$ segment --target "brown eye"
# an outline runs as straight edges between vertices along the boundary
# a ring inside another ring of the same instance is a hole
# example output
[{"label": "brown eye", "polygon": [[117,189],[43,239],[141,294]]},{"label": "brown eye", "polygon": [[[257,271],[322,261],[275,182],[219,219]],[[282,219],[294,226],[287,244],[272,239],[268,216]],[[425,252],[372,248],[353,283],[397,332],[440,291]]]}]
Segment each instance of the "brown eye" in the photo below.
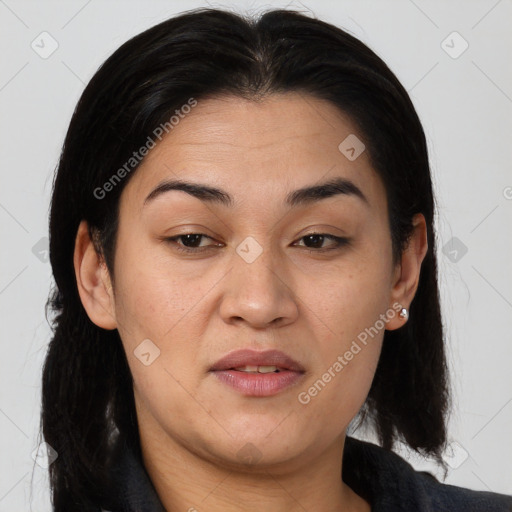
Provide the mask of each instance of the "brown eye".
[{"label": "brown eye", "polygon": [[[207,238],[211,240],[211,237],[204,234],[198,233],[186,233],[163,239],[167,242],[171,242],[179,252],[191,253],[195,253],[204,252],[205,250],[209,250],[212,246],[200,247],[194,246],[203,238]],[[183,245],[177,243],[178,239],[183,239]]]},{"label": "brown eye", "polygon": [[[321,233],[312,233],[304,236],[300,240],[306,241],[306,249],[310,252],[324,252],[338,249],[349,244],[349,239],[329,234]],[[163,239],[166,241],[173,244],[175,249],[179,252],[192,254],[204,252],[211,249],[214,245],[204,246],[198,246],[203,238],[213,239],[207,235],[199,233],[186,233]],[[330,240],[334,242],[330,247],[323,247],[325,240]],[[182,244],[177,242],[181,240]]]},{"label": "brown eye", "polygon": [[[340,248],[348,244],[350,239],[335,236],[330,234],[320,233],[312,233],[307,235],[306,235],[300,239],[306,241],[306,248],[310,248],[312,244],[313,248],[314,249],[310,249],[310,252],[323,252]],[[334,244],[330,247],[317,247],[323,245],[323,242],[327,239],[334,241]]]}]

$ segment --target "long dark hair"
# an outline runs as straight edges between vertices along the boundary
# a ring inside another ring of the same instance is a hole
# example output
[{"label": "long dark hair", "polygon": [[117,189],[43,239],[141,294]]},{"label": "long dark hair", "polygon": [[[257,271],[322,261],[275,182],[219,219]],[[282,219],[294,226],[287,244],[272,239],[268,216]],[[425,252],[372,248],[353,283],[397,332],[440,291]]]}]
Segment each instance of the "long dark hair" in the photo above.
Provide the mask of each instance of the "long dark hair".
[{"label": "long dark hair", "polygon": [[83,92],[72,117],[53,184],[49,227],[50,259],[56,284],[49,297],[46,310],[51,309],[53,334],[43,369],[41,422],[44,439],[59,453],[49,470],[53,504],[56,511],[87,510],[109,502],[109,469],[114,446],[130,446],[141,459],[133,392],[133,381],[118,331],[99,328],[88,317],[79,298],[73,263],[74,244],[80,220],[87,220],[98,254],[104,259],[113,281],[119,198],[137,165],[101,199],[94,191],[101,188],[162,123],[193,97],[196,101],[221,94],[230,94],[256,101],[269,93],[293,91],[325,99],[357,124],[373,166],[385,184],[394,259],[397,263],[412,231],[412,217],[419,212],[425,216],[428,233],[428,251],[422,265],[419,284],[407,323],[399,329],[385,332],[381,356],[368,398],[362,409],[365,423],[374,427],[381,444],[390,450],[399,439],[420,453],[433,456],[440,462],[446,442],[446,425],[449,402],[446,361],[438,290],[435,234],[433,230],[434,200],[424,131],[409,96],[387,65],[361,41],[339,28],[291,10],[269,10],[255,20],[220,9],[197,9],[164,21],[126,42],[103,63]]}]

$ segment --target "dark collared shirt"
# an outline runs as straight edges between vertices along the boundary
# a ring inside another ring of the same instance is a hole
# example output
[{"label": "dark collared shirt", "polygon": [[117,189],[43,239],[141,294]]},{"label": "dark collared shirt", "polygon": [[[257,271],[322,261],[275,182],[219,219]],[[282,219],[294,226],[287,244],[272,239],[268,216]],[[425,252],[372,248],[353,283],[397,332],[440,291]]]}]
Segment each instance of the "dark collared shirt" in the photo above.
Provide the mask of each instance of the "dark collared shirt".
[{"label": "dark collared shirt", "polygon": [[[372,512],[512,512],[512,496],[483,491],[476,491],[441,483],[430,473],[417,471],[405,460],[398,455],[373,444],[355,439],[347,436],[345,446],[343,460],[343,480],[357,493],[370,503]],[[129,450],[124,451],[118,465],[119,487],[116,493],[118,501],[109,512],[165,512],[148,475],[144,467]]]}]

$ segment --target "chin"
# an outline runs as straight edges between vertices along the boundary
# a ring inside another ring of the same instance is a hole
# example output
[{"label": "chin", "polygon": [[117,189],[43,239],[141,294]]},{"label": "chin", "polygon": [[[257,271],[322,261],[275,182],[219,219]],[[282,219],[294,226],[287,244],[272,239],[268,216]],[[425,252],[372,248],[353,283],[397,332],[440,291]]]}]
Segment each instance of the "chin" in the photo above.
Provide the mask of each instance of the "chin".
[{"label": "chin", "polygon": [[215,446],[217,452],[222,445],[222,453],[216,453],[233,465],[251,467],[264,467],[273,466],[288,462],[299,455],[306,448],[308,441],[312,443],[304,431],[302,435],[289,421],[293,421],[293,415],[283,421],[286,415],[277,418],[273,415],[263,415],[249,415],[237,422],[232,422],[225,426],[227,433],[223,431],[223,442],[217,439],[209,446]]}]

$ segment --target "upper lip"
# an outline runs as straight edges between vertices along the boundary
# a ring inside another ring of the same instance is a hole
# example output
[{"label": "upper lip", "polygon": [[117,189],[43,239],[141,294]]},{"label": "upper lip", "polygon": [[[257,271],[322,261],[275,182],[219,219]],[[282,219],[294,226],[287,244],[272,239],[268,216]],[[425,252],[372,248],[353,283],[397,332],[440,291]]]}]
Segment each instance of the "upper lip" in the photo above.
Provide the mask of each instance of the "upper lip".
[{"label": "upper lip", "polygon": [[278,350],[256,351],[247,349],[233,351],[229,353],[214,364],[209,371],[219,371],[232,369],[248,365],[255,366],[272,366],[298,372],[305,372],[304,368],[295,360],[286,354]]}]

